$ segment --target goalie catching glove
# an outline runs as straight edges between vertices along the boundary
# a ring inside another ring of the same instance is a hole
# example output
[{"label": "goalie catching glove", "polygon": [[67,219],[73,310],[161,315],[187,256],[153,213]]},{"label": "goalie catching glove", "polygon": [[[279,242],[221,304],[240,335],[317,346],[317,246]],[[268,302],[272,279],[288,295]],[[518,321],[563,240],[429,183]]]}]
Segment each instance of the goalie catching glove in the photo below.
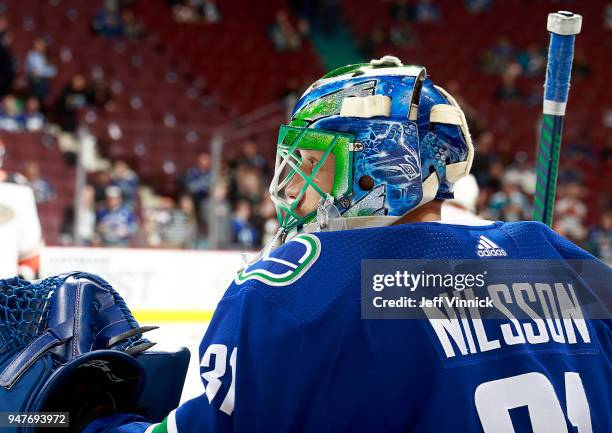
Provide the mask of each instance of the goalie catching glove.
[{"label": "goalie catching glove", "polygon": [[[71,273],[34,282],[18,279],[0,280],[0,412],[22,413],[45,412],[69,412],[70,431],[79,432],[94,419],[120,411],[136,412],[151,422],[159,421],[178,405],[189,359],[189,351],[184,348],[176,352],[162,352],[150,350],[154,344],[141,336],[156,327],[140,327],[123,300],[109,284],[97,276],[84,273]],[[38,431],[41,427],[21,425],[7,428],[9,432],[21,433]]]}]

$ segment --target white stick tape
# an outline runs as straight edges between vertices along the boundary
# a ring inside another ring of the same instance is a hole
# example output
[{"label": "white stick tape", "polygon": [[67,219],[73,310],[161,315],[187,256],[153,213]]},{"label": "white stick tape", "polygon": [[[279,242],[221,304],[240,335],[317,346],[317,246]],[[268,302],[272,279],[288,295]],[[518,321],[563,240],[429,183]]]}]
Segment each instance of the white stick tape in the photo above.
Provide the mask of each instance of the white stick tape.
[{"label": "white stick tape", "polygon": [[582,15],[572,14],[569,12],[564,12],[562,11],[558,13],[552,13],[548,15],[547,26],[547,31],[560,35],[575,35],[581,32]]},{"label": "white stick tape", "polygon": [[543,113],[550,115],[557,115],[561,116],[565,115],[567,102],[559,102],[547,100],[544,100],[543,105]]}]

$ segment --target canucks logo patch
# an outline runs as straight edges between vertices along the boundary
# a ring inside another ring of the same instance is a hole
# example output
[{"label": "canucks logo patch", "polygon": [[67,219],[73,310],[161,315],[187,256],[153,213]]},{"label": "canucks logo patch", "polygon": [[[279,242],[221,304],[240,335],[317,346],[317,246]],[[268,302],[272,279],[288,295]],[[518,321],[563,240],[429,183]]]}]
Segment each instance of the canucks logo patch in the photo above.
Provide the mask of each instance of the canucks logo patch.
[{"label": "canucks logo patch", "polygon": [[300,234],[295,237],[282,246],[268,253],[256,262],[251,264],[237,275],[235,279],[236,284],[241,284],[252,279],[257,280],[269,285],[276,286],[282,286],[290,284],[300,278],[316,261],[320,255],[321,247],[319,239],[315,236],[310,234]]}]

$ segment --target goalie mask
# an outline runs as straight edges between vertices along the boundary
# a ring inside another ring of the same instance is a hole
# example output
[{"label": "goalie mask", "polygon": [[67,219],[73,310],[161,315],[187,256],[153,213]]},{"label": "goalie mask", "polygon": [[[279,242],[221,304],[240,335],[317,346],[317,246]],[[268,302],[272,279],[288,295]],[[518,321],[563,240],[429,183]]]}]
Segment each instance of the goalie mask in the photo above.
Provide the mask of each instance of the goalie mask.
[{"label": "goalie mask", "polygon": [[473,149],[464,114],[451,96],[429,79],[423,66],[404,66],[396,57],[386,56],[366,64],[349,65],[332,71],[313,84],[295,105],[289,125],[281,126],[277,146],[275,173],[270,188],[271,197],[275,204],[283,237],[292,232],[311,231],[330,228],[327,216],[338,216],[344,228],[368,225],[387,225],[416,208],[434,199],[453,199],[453,183],[470,172],[473,155]]}]

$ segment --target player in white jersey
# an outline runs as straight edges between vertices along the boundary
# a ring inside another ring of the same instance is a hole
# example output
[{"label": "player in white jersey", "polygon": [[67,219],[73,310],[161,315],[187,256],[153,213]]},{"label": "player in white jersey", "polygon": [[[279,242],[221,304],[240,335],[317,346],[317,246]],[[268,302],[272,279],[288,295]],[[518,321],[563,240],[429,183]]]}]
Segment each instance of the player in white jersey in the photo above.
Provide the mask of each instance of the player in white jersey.
[{"label": "player in white jersey", "polygon": [[[39,270],[40,254],[43,243],[40,224],[33,191],[30,187],[7,182],[8,174],[0,169],[0,278],[9,278],[19,275],[28,279],[36,278]],[[0,148],[0,155],[4,153]],[[2,160],[0,156],[0,167]]]}]

